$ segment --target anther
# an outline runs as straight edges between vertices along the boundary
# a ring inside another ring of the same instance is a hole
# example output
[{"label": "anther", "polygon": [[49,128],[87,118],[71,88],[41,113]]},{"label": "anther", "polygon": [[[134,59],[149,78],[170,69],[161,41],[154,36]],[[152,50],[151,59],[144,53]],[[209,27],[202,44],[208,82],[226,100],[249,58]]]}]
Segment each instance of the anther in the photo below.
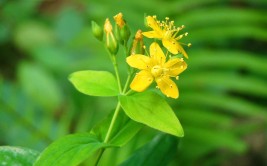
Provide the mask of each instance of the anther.
[{"label": "anther", "polygon": [[187,36],[188,34],[188,32],[187,32],[183,35]]},{"label": "anther", "polygon": [[177,81],[179,78],[179,76],[178,76],[175,77]]},{"label": "anther", "polygon": [[189,47],[193,44],[190,43],[188,43],[187,46]]}]

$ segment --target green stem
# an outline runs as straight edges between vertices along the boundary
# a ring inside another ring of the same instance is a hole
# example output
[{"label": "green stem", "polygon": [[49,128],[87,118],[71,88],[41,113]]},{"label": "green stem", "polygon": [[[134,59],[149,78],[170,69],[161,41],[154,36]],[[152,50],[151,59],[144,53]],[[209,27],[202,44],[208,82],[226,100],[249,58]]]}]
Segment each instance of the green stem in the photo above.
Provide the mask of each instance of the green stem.
[{"label": "green stem", "polygon": [[118,66],[115,55],[112,55],[112,58],[111,56],[113,65],[115,71],[116,79],[117,77],[118,87],[121,94],[122,92],[122,88],[119,74],[118,67]]},{"label": "green stem", "polygon": [[105,150],[105,148],[102,148],[98,154],[97,159],[94,165],[95,166],[97,166]]},{"label": "green stem", "polygon": [[[123,94],[126,92],[128,86],[132,75],[129,69],[128,70],[128,75],[123,91],[122,88],[119,74],[118,65],[116,60],[116,56],[114,55],[109,54],[115,71],[116,79],[117,77],[118,86],[120,93]],[[110,139],[112,130],[116,121],[120,108],[121,106],[119,101],[114,112],[114,114],[112,118],[111,122],[104,140],[104,143],[108,143],[109,139]],[[105,148],[102,148],[98,154],[95,164],[95,166],[97,166],[105,150]],[[127,57],[128,48],[126,43],[124,43],[125,50],[125,54]]]},{"label": "green stem", "polygon": [[[119,112],[121,104],[120,106],[120,102],[119,101],[117,105],[113,116],[109,127],[106,135],[104,141],[104,143],[108,143],[109,139],[110,139],[111,133],[113,128]],[[97,159],[95,163],[95,166],[97,166],[105,150],[103,147],[103,150],[102,148],[98,154]]]},{"label": "green stem", "polygon": [[134,91],[130,89],[130,90],[125,93],[125,95],[127,95],[133,92]]},{"label": "green stem", "polygon": [[120,106],[120,102],[118,102],[118,103],[113,116],[108,130],[105,138],[104,143],[107,143],[109,141],[111,133],[115,123],[117,117],[120,109],[121,104]]},{"label": "green stem", "polygon": [[128,76],[123,90],[122,94],[126,94],[124,93],[126,92],[131,79],[131,73],[128,73]]}]

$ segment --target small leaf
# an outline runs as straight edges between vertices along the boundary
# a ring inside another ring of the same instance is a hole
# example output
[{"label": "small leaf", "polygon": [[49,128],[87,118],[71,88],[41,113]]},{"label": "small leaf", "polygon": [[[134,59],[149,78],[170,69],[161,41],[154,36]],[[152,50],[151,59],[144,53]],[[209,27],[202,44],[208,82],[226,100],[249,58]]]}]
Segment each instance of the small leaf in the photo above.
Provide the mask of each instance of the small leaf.
[{"label": "small leaf", "polygon": [[[130,119],[125,115],[123,111],[120,111],[116,119],[115,123],[111,132],[110,139],[109,143],[115,146],[122,146],[126,144],[132,137],[134,137],[143,126],[143,125],[134,121]],[[92,130],[92,134],[93,133],[98,136],[99,139],[103,141],[105,141],[104,140],[113,116],[113,111],[110,115],[99,124],[95,126]]]},{"label": "small leaf", "polygon": [[97,71],[87,70],[85,71],[80,71],[72,73],[69,77],[69,79],[78,91],[85,94],[95,96],[115,96],[119,94],[118,86],[115,78],[111,73],[104,71]]},{"label": "small leaf", "polygon": [[35,160],[38,156],[38,152],[35,151],[27,148],[17,147],[5,146],[1,146],[0,149],[0,165],[7,166],[14,166],[12,165],[21,166],[32,166]]},{"label": "small leaf", "polygon": [[168,135],[161,135],[156,137],[150,142],[139,149],[128,159],[121,164],[120,166],[160,166],[167,165],[171,161],[175,154],[177,149],[178,139],[172,136]]},{"label": "small leaf", "polygon": [[139,93],[129,96],[119,96],[119,99],[121,103],[122,107],[127,115],[132,119],[135,121],[148,125],[148,126],[159,130],[179,137],[183,137],[184,133],[181,125],[179,121],[174,113],[171,108],[164,99],[157,94],[153,92],[142,92],[144,93]]},{"label": "small leaf", "polygon": [[69,135],[62,138],[56,141],[46,148],[40,155],[34,164],[34,166],[75,166],[77,165],[86,159],[96,151],[101,148],[110,147],[110,145],[101,142],[95,137],[97,136],[87,133],[79,133],[77,134]]}]

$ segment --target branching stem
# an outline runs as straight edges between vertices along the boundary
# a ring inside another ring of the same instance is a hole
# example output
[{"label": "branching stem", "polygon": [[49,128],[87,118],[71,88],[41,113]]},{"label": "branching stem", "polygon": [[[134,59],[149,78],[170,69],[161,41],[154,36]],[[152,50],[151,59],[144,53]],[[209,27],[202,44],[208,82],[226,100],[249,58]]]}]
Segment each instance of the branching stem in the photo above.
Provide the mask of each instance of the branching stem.
[{"label": "branching stem", "polygon": [[[118,103],[113,116],[109,127],[106,135],[104,141],[104,143],[108,143],[109,139],[110,139],[111,133],[113,128],[119,112],[120,108],[120,102],[118,102]],[[105,148],[102,148],[98,154],[97,159],[95,163],[95,166],[97,166],[105,150]]]}]

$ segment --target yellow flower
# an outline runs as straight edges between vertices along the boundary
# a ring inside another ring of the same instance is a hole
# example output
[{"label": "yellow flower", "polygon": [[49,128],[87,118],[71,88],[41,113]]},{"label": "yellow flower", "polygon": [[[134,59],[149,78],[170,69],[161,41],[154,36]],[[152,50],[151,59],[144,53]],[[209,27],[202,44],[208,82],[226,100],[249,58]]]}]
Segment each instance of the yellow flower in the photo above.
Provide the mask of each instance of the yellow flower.
[{"label": "yellow flower", "polygon": [[136,91],[141,92],[148,88],[155,79],[158,88],[162,91],[163,95],[164,94],[168,97],[174,98],[178,98],[179,94],[178,89],[174,81],[172,81],[170,77],[174,77],[178,80],[178,75],[182,72],[187,68],[187,64],[183,60],[182,58],[175,58],[171,59],[166,62],[166,58],[163,52],[159,46],[156,42],[155,42],[150,45],[149,51],[151,56],[147,56],[139,54],[132,55],[127,57],[126,61],[130,66],[142,70],[138,73],[137,73],[130,86],[131,89]]},{"label": "yellow flower", "polygon": [[[143,32],[143,35],[149,38],[154,38],[161,39],[164,47],[168,49],[168,51],[174,54],[182,53],[187,59],[188,57],[188,56],[181,45],[183,43],[179,43],[178,40],[179,40],[184,37],[182,36],[187,36],[188,33],[178,35],[178,32],[184,28],[184,26],[178,27],[178,28],[174,26],[174,21],[169,21],[169,19],[170,18],[166,17],[166,20],[161,22],[156,20],[156,16],[147,16],[146,18],[147,24],[149,27],[153,29],[153,31]],[[188,46],[192,45],[189,42]]]}]

